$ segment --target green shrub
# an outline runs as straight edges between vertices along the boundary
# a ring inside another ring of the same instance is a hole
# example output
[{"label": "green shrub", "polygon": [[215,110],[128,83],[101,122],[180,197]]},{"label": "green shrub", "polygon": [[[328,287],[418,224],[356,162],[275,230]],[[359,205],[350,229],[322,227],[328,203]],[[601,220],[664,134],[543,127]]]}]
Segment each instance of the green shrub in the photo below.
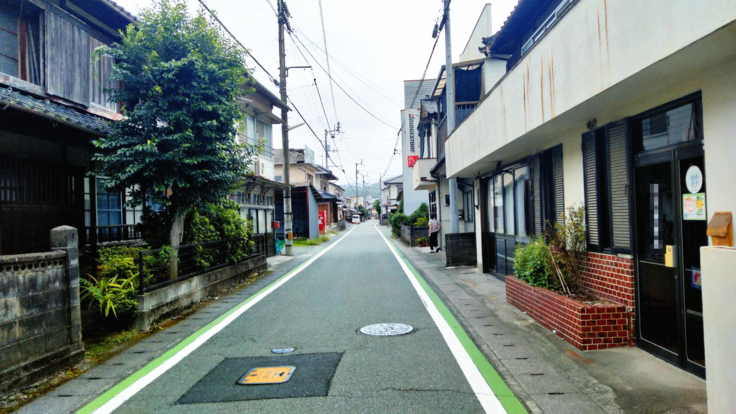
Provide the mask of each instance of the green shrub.
[{"label": "green shrub", "polygon": [[135,282],[139,275],[135,273],[126,278],[120,277],[117,275],[105,278],[101,277],[98,279],[90,275],[89,280],[83,279],[80,280],[81,299],[89,301],[90,308],[95,304],[99,305],[100,313],[108,317],[111,310],[116,319],[120,315],[129,315],[135,313],[138,304],[135,298],[136,289]]},{"label": "green shrub", "polygon": [[532,286],[538,286],[553,290],[559,290],[560,286],[551,261],[550,251],[544,239],[534,239],[526,245],[521,244],[517,246],[514,258],[514,269],[517,277]]},{"label": "green shrub", "polygon": [[423,247],[428,245],[429,240],[426,236],[422,236],[416,239],[417,243],[420,247]]},{"label": "green shrub", "polygon": [[428,218],[420,217],[419,219],[418,217],[414,223],[415,228],[416,227],[427,227],[428,225]]},{"label": "green shrub", "polygon": [[549,225],[545,236],[552,251],[552,257],[564,278],[565,284],[562,289],[569,294],[582,293],[582,262],[586,254],[587,247],[585,225],[585,210],[583,205],[569,207],[562,217],[562,221],[555,224],[553,228]]},{"label": "green shrub", "polygon": [[404,202],[402,199],[399,204],[398,211],[397,209],[397,214],[404,214]]},{"label": "green shrub", "polygon": [[201,208],[192,209],[187,216],[185,224],[185,235],[184,244],[195,244],[218,240],[225,240],[225,246],[218,248],[225,251],[218,251],[202,246],[195,246],[194,251],[194,257],[197,267],[204,269],[210,266],[216,253],[224,253],[228,262],[235,263],[245,258],[252,249],[254,243],[251,239],[253,233],[252,224],[241,218],[235,206],[229,203],[224,205],[207,205]]},{"label": "green shrub", "polygon": [[408,226],[412,223],[409,217],[401,213],[397,213],[392,215],[390,219],[390,223],[392,231],[392,236],[395,238],[399,238],[401,235],[401,226]]},{"label": "green shrub", "polygon": [[429,209],[426,203],[422,203],[409,217],[410,219],[410,223],[416,223],[416,222],[419,218],[423,218],[428,220],[429,216]]}]

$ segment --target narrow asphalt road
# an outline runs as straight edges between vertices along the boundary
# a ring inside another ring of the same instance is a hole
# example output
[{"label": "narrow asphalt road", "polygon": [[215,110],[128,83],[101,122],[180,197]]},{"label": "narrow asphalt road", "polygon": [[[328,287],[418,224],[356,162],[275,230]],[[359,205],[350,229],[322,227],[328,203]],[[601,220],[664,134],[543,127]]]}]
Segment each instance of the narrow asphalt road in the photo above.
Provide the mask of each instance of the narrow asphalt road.
[{"label": "narrow asphalt road", "polygon": [[[444,321],[418,282],[413,279],[403,260],[392,250],[371,221],[356,226],[335,239],[312,258],[239,307],[225,321],[190,340],[188,346],[143,375],[133,376],[82,410],[90,412],[143,413],[151,412],[202,413],[227,412],[403,412],[464,412],[505,412],[477,367],[477,355],[471,359],[453,332]],[[290,381],[277,385],[236,385],[237,381],[252,367],[295,366]],[[404,323],[415,327],[411,334],[391,337],[372,337],[357,332],[363,326],[388,322]],[[294,353],[282,355],[271,353],[275,347],[294,347]]]}]

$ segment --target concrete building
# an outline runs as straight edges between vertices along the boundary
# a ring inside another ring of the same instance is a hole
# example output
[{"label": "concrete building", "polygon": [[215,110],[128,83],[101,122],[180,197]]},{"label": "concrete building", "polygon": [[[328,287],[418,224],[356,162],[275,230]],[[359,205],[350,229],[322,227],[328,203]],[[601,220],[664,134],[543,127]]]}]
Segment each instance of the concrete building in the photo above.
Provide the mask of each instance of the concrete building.
[{"label": "concrete building", "polygon": [[[713,242],[705,233],[714,213],[736,211],[736,194],[734,190],[736,141],[730,135],[736,127],[736,74],[736,3],[713,0],[697,2],[679,1],[521,0],[492,42],[481,44],[488,56],[507,60],[505,75],[487,91],[478,104],[446,139],[446,176],[472,180],[478,207],[475,211],[477,266],[501,279],[513,274],[514,248],[542,234],[545,224],[559,221],[566,208],[585,205],[589,261],[598,265],[588,267],[584,275],[584,288],[597,296],[627,306],[631,339],[638,347],[704,378],[707,366],[724,364],[724,352],[706,356],[707,343],[736,328],[724,319],[704,327],[702,289],[733,290],[735,279],[716,278],[724,285],[701,284],[701,248]],[[734,407],[723,404],[730,396],[708,391],[711,412],[727,412]],[[720,370],[707,381],[722,384],[734,375]]]},{"label": "concrete building", "polygon": [[[419,156],[411,170],[413,178],[412,185],[414,190],[428,190],[428,196],[430,213],[435,213],[441,224],[439,242],[440,246],[447,251],[448,265],[472,264],[476,263],[476,257],[467,249],[475,247],[474,233],[476,225],[474,218],[474,207],[476,200],[474,196],[472,178],[461,178],[457,180],[457,212],[450,212],[449,181],[446,172],[445,142],[448,135],[447,124],[446,85],[446,68],[443,64],[428,98],[420,101],[418,134],[419,146]],[[486,4],[483,9],[459,61],[452,64],[455,82],[455,121],[457,126],[474,109],[486,91],[490,89],[505,73],[506,61],[485,56],[479,49],[483,39],[491,37],[492,29],[490,22],[491,4]],[[458,214],[460,222],[460,232],[448,239],[447,235],[451,232],[451,214]]]},{"label": "concrete building", "polygon": [[255,80],[255,92],[238,99],[244,114],[239,130],[238,142],[254,145],[258,145],[260,149],[254,158],[252,168],[254,172],[245,179],[244,185],[235,191],[229,198],[237,203],[241,217],[252,222],[254,234],[263,235],[266,242],[265,250],[270,257],[276,254],[275,247],[276,232],[273,226],[275,219],[276,193],[282,193],[288,186],[274,180],[274,166],[272,142],[272,124],[282,124],[281,118],[272,113],[274,108],[288,108],[288,106],[261,84]]},{"label": "concrete building", "polygon": [[404,197],[404,214],[410,214],[423,203],[428,203],[428,195],[427,191],[423,189],[415,190],[412,184],[412,167],[419,154],[418,137],[419,115],[419,111],[421,99],[430,95],[435,80],[430,79],[422,80],[408,80],[404,81],[405,108],[401,112],[401,122],[402,162]]},{"label": "concrete building", "polygon": [[394,213],[398,209],[399,203],[399,196],[402,192],[403,186],[403,175],[398,175],[400,176],[393,177],[383,181],[381,191],[382,211],[379,213],[383,214]]}]

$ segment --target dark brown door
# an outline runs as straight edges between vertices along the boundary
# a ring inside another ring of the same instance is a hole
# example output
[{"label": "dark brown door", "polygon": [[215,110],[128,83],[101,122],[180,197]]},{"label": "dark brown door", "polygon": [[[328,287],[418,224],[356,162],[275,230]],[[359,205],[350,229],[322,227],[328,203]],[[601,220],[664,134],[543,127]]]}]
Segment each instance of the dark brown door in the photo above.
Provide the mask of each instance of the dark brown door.
[{"label": "dark brown door", "polygon": [[0,254],[5,255],[48,251],[50,247],[50,230],[61,225],[67,225],[82,231],[84,227],[83,171],[63,167],[45,166],[0,157]]}]

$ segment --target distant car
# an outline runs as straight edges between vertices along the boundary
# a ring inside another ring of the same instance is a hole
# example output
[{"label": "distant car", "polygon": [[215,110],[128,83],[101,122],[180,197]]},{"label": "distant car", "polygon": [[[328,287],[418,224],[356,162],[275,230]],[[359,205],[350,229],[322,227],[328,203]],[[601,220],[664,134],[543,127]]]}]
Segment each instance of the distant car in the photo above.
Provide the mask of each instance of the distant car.
[{"label": "distant car", "polygon": [[352,218],[352,223],[355,224],[360,224],[360,215],[353,215]]}]

